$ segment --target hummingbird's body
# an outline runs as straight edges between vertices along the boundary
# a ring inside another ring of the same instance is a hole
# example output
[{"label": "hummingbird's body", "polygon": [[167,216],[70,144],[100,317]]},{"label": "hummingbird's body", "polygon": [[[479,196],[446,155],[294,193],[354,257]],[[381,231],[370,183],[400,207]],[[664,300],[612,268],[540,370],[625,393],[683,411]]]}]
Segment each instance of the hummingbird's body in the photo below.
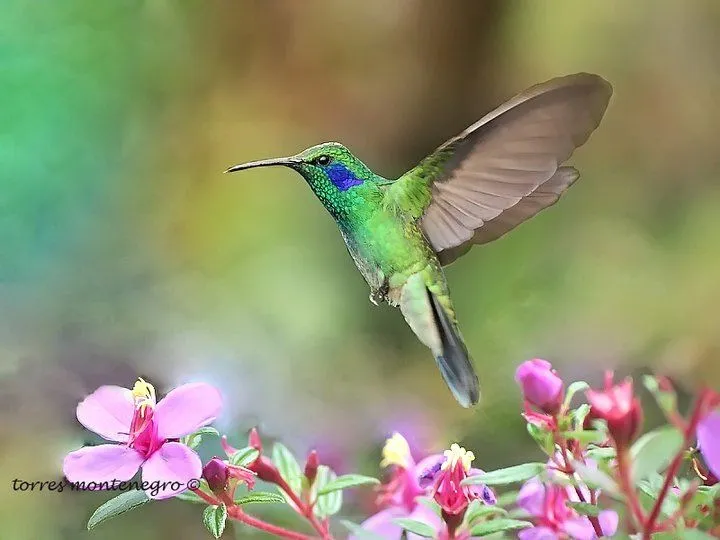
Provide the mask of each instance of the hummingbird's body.
[{"label": "hummingbird's body", "polygon": [[399,307],[413,332],[433,353],[442,374],[458,401],[466,407],[477,402],[480,387],[458,326],[442,267],[459,257],[473,245],[493,240],[554,202],[579,177],[575,168],[560,166],[578,146],[582,145],[601,120],[611,93],[610,85],[596,75],[578,74],[549,81],[520,94],[438,148],[414,168],[393,182],[377,175],[340,143],[325,143],[310,148],[293,157],[249,163],[229,168],[228,172],[261,166],[284,165],[300,173],[337,223],[352,259],[369,285],[371,301]]}]

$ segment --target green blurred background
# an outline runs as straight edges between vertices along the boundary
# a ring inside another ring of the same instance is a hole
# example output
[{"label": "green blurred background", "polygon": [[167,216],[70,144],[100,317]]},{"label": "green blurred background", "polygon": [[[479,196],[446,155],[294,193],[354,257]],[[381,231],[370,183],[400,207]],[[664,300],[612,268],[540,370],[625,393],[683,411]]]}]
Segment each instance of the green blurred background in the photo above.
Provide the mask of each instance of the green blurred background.
[{"label": "green blurred background", "polygon": [[[635,373],[652,367],[670,373],[690,389],[695,381],[720,383],[717,304],[720,299],[720,156],[717,139],[720,116],[720,4],[716,1],[476,1],[187,1],[153,0],[39,2],[2,0],[0,10],[0,415],[0,538],[202,538],[201,508],[174,501],[156,503],[87,534],[86,517],[108,496],[12,492],[11,479],[58,479],[61,456],[91,439],[74,418],[75,403],[102,383],[129,386],[141,374],[163,390],[187,380],[207,380],[221,387],[228,401],[219,425],[238,446],[252,424],[302,454],[313,444],[341,470],[378,474],[379,447],[391,429],[403,429],[418,447],[434,451],[458,439],[476,452],[478,466],[492,468],[535,455],[519,416],[520,399],[511,377],[518,362],[533,357],[549,358],[566,377],[599,381],[605,368]],[[374,307],[333,223],[299,176],[289,171],[268,169],[230,178],[220,173],[235,162],[292,153],[324,140],[341,140],[384,177],[396,176],[507,97],[536,82],[575,71],[597,72],[612,82],[616,91],[602,126],[573,160],[584,176],[559,204],[495,243],[476,249],[447,270],[460,320],[485,390],[480,408],[462,411],[447,392],[430,356],[393,309]],[[348,513],[358,515],[369,501],[357,500]],[[251,537],[249,530],[236,528],[235,538]]]}]

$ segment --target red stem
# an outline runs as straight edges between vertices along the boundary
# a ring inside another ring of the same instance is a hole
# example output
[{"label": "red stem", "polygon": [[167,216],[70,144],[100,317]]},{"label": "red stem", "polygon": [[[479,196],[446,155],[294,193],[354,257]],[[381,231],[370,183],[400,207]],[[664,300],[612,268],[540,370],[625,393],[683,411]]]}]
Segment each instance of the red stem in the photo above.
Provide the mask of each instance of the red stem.
[{"label": "red stem", "polygon": [[314,513],[312,504],[307,504],[301,500],[282,477],[277,483],[277,484],[288,496],[296,506],[299,513],[307,519],[315,530],[318,532],[323,540],[332,540],[327,527],[322,525],[317,519]]},{"label": "red stem", "polygon": [[638,526],[641,528],[645,522],[643,511],[633,485],[629,454],[627,448],[618,448],[616,444],[618,472],[618,480],[622,491],[625,495],[630,506],[631,512]]},{"label": "red stem", "polygon": [[706,410],[706,404],[711,402],[712,393],[708,390],[704,390],[697,399],[690,419],[686,426],[684,433],[684,442],[668,468],[662,488],[648,518],[644,528],[643,535],[643,540],[650,540],[652,534],[663,503],[672,484],[679,468],[683,460],[685,450],[693,444],[695,433],[698,424],[703,417]]}]

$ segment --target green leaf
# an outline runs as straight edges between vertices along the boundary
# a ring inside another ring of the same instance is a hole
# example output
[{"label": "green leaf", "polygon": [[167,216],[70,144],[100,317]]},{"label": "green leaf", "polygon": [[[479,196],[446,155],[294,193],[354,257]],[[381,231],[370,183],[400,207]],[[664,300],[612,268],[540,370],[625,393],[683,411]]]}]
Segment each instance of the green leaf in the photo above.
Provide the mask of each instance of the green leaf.
[{"label": "green leaf", "polygon": [[476,525],[471,529],[471,536],[487,536],[498,532],[521,529],[531,527],[532,523],[525,521],[510,519],[495,519],[483,522]]},{"label": "green leaf", "polygon": [[131,490],[123,493],[109,500],[95,510],[89,519],[87,525],[87,529],[91,530],[101,523],[107,520],[139,507],[150,501],[144,491],[136,490]]},{"label": "green leaf", "polygon": [[630,450],[633,462],[632,468],[633,478],[636,482],[655,472],[660,472],[664,470],[681,447],[683,442],[683,437],[674,427],[666,426],[645,434],[637,440]]},{"label": "green leaf", "polygon": [[546,454],[550,456],[554,454],[555,450],[555,446],[552,433],[532,423],[527,423],[526,428],[529,434]]},{"label": "green leaf", "polygon": [[519,491],[515,490],[511,490],[513,491],[508,491],[501,494],[497,496],[496,506],[503,507],[513,505],[515,505]]},{"label": "green leaf", "polygon": [[524,481],[539,475],[545,471],[545,464],[541,463],[527,463],[476,475],[470,476],[461,482],[462,485],[473,485],[477,484],[496,485],[502,485]]},{"label": "green leaf", "polygon": [[364,485],[380,484],[379,480],[372,477],[355,474],[349,474],[338,477],[334,480],[326,484],[320,489],[317,490],[318,495],[323,495],[331,492]]},{"label": "green leaf", "polygon": [[491,515],[498,514],[506,516],[508,512],[504,509],[495,505],[487,505],[478,499],[474,499],[467,508],[464,518],[464,522],[471,525],[473,521]]},{"label": "green leaf", "polygon": [[573,398],[575,394],[579,392],[584,391],[590,388],[589,384],[583,381],[577,381],[570,384],[567,390],[566,395],[564,401],[564,408],[568,409]]},{"label": "green leaf", "polygon": [[194,448],[198,446],[201,442],[204,436],[211,435],[215,436],[219,438],[220,436],[219,432],[213,427],[207,426],[202,428],[201,428],[192,434],[188,435],[186,439],[186,443],[190,448]]},{"label": "green leaf", "polygon": [[595,517],[599,516],[601,509],[595,505],[588,503],[582,502],[578,502],[566,501],[565,505],[573,509],[579,514],[586,516]]},{"label": "green leaf", "polygon": [[586,404],[582,404],[576,409],[572,413],[576,427],[576,429],[580,429],[583,427],[585,420],[591,409],[590,405]]},{"label": "green leaf", "polygon": [[421,504],[439,516],[441,515],[441,509],[439,505],[432,498],[424,496],[419,496],[414,500],[418,503]]},{"label": "green leaf", "polygon": [[616,457],[616,450],[612,447],[605,447],[589,446],[585,453],[586,456],[597,461],[601,461],[613,459]]},{"label": "green leaf", "polygon": [[191,490],[187,490],[174,496],[175,499],[177,499],[189,502],[207,504],[207,501],[205,501]]},{"label": "green leaf", "polygon": [[318,468],[316,479],[313,485],[313,493],[316,498],[315,512],[319,517],[324,518],[336,514],[342,508],[342,490],[334,490],[324,494],[317,495],[328,485],[336,481],[337,476],[328,466],[320,465]]},{"label": "green leaf", "polygon": [[224,503],[218,506],[214,505],[208,506],[203,513],[203,522],[208,531],[217,539],[223,534],[225,527],[227,516],[227,509]]},{"label": "green leaf", "polygon": [[290,450],[280,443],[275,443],[272,452],[272,460],[278,469],[281,475],[295,493],[299,494],[301,490],[303,473],[298,462]]},{"label": "green leaf", "polygon": [[340,520],[340,523],[348,529],[353,535],[353,536],[359,540],[384,540],[382,537],[364,529],[359,525],[353,522],[346,520]]},{"label": "green leaf", "polygon": [[674,390],[664,390],[660,388],[660,385],[656,377],[652,375],[645,375],[643,378],[643,383],[647,390],[652,394],[661,410],[667,415],[668,415],[677,411],[677,397]]},{"label": "green leaf", "polygon": [[255,461],[259,455],[259,451],[256,449],[250,446],[240,449],[231,455],[228,460],[231,465],[240,466],[246,466]]},{"label": "green leaf", "polygon": [[234,500],[235,504],[240,505],[260,503],[285,503],[285,498],[279,494],[266,492],[252,491],[245,495]]},{"label": "green leaf", "polygon": [[577,474],[584,483],[589,487],[593,489],[600,488],[606,495],[617,495],[619,491],[617,484],[610,476],[598,469],[590,467],[579,461],[573,461],[573,466]]},{"label": "green leaf", "polygon": [[568,439],[575,439],[582,445],[593,443],[601,443],[605,438],[605,434],[599,431],[591,430],[575,430],[571,431],[566,431],[561,434]]},{"label": "green leaf", "polygon": [[431,538],[435,537],[435,531],[433,527],[423,522],[408,518],[396,518],[392,521],[407,531],[422,537]]}]

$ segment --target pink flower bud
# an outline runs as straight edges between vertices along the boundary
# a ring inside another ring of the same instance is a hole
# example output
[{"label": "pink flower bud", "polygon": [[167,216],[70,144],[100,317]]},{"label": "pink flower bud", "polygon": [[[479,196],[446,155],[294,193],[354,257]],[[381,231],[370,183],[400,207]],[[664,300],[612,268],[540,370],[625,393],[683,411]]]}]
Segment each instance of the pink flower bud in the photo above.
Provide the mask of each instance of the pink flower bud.
[{"label": "pink flower bud", "polygon": [[280,485],[285,483],[279,471],[270,459],[263,455],[260,455],[256,460],[248,465],[247,468],[256,474],[259,479],[273,484]]},{"label": "pink flower bud", "polygon": [[620,384],[612,385],[612,376],[606,379],[606,387],[603,391],[589,390],[585,393],[591,406],[590,417],[605,420],[608,426],[608,430],[617,447],[626,447],[639,433],[642,423],[643,415],[639,400],[633,395],[633,384],[631,379],[627,379]]},{"label": "pink flower bud", "polygon": [[310,485],[312,485],[317,475],[317,471],[319,466],[319,459],[317,451],[313,449],[308,455],[304,471],[304,474],[308,481]]},{"label": "pink flower bud", "polygon": [[555,414],[559,411],[563,397],[563,381],[556,373],[549,362],[539,359],[524,361],[516,370],[515,379],[520,386],[525,400],[547,414]]},{"label": "pink flower bud", "polygon": [[228,465],[224,461],[217,457],[213,457],[204,467],[202,471],[202,476],[208,483],[208,485],[213,492],[217,494],[224,492],[228,486],[229,474]]}]

